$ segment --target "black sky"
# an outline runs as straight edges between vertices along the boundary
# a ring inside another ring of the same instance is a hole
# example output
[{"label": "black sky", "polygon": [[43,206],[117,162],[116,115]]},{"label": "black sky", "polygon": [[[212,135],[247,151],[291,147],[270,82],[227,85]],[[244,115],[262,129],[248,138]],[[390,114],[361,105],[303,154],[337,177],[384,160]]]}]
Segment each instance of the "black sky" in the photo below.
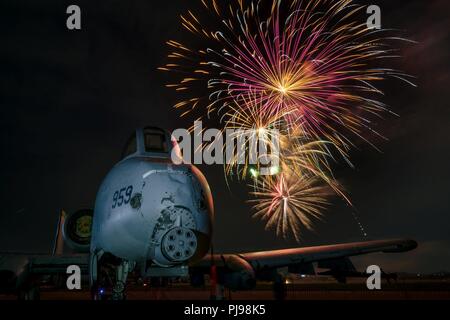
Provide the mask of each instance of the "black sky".
[{"label": "black sky", "polygon": [[[176,100],[175,94],[164,87],[169,77],[155,69],[167,62],[165,40],[184,38],[178,19],[192,0],[163,1],[137,0],[81,1],[43,0],[39,1],[5,0],[0,3],[0,145],[1,149],[0,184],[0,250],[50,251],[59,209],[71,211],[84,207],[92,207],[101,180],[116,161],[128,136],[138,126],[155,125],[171,129],[190,126],[171,106]],[[337,172],[340,181],[345,185],[355,205],[354,209],[339,203],[329,210],[324,222],[317,223],[317,233],[305,233],[302,246],[364,239],[354,216],[361,221],[370,239],[398,237],[410,237],[418,240],[421,246],[416,252],[399,256],[379,257],[359,259],[360,264],[377,261],[386,268],[425,272],[450,269],[450,160],[449,55],[450,5],[447,0],[378,1],[358,1],[381,6],[383,27],[401,29],[405,36],[418,42],[402,48],[403,59],[398,61],[398,67],[417,77],[418,88],[409,87],[399,81],[389,81],[384,84],[385,100],[400,117],[387,116],[378,128],[391,140],[379,144],[383,154],[365,145],[353,153],[354,170],[341,164]],[[273,232],[264,231],[264,224],[251,218],[245,186],[233,185],[233,193],[227,189],[221,167],[201,167],[209,181],[216,203],[216,219],[214,241],[216,250],[258,250],[296,246],[294,242],[276,238]],[[69,31],[66,27],[66,7],[71,4],[80,5],[82,12],[82,31]]]}]

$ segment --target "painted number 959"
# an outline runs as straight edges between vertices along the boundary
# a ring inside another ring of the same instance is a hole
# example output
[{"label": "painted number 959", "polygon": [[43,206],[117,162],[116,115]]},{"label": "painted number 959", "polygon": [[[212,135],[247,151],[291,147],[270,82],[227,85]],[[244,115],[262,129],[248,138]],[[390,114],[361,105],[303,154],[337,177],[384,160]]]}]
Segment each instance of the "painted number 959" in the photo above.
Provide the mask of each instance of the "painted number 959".
[{"label": "painted number 959", "polygon": [[130,201],[133,190],[133,186],[129,185],[131,186],[125,187],[115,192],[113,196],[113,201],[112,208],[120,207],[124,204],[128,204]]}]

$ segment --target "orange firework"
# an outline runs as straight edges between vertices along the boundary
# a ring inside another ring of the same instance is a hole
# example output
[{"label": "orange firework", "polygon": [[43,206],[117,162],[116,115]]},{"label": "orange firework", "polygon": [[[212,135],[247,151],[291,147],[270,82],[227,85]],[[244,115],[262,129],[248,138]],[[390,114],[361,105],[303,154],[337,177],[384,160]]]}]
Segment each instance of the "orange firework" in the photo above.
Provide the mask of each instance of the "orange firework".
[{"label": "orange firework", "polygon": [[275,177],[269,177],[259,180],[257,189],[252,194],[257,198],[249,201],[254,204],[253,208],[255,211],[254,217],[262,218],[266,223],[266,229],[275,228],[277,234],[286,238],[291,231],[295,238],[299,242],[302,227],[312,230],[314,219],[321,219],[323,211],[329,203],[327,199],[330,195],[330,190],[325,186],[321,185],[319,179],[312,177],[306,177],[300,178],[291,176],[285,172]]},{"label": "orange firework", "polygon": [[[390,59],[398,56],[391,43],[405,39],[390,36],[386,30],[372,30],[367,27],[366,7],[356,4],[351,0],[246,0],[201,0],[202,9],[213,19],[202,20],[204,16],[190,10],[181,17],[182,26],[201,40],[192,42],[192,47],[178,41],[168,41],[170,62],[158,69],[174,73],[176,81],[167,85],[186,97],[174,105],[182,111],[182,116],[195,112],[202,116],[218,113],[224,129],[237,129],[262,139],[272,149],[276,149],[268,131],[276,129],[279,133],[279,151],[276,156],[279,164],[266,176],[260,174],[261,165],[251,166],[247,158],[242,162],[235,156],[225,166],[226,177],[235,173],[243,179],[249,171],[254,179],[255,215],[267,219],[268,227],[277,225],[277,233],[285,235],[290,229],[298,240],[301,226],[311,229],[313,217],[318,219],[331,189],[350,203],[333,176],[330,160],[338,153],[350,164],[349,151],[359,138],[372,145],[370,141],[373,135],[383,137],[373,129],[372,120],[381,118],[384,112],[393,113],[377,98],[383,94],[376,85],[390,76],[411,84],[410,76],[385,65]],[[246,144],[236,145],[233,150],[248,149]]]}]

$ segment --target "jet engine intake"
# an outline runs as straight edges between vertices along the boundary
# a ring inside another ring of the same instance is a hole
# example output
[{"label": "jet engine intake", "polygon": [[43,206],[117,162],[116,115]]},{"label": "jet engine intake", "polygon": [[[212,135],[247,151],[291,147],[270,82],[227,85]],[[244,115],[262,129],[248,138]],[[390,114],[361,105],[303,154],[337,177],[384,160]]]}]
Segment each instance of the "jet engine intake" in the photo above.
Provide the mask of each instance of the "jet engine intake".
[{"label": "jet engine intake", "polygon": [[63,229],[63,235],[65,242],[69,247],[77,252],[89,252],[91,239],[91,234],[93,215],[93,211],[89,209],[83,209],[75,212],[65,217]]}]

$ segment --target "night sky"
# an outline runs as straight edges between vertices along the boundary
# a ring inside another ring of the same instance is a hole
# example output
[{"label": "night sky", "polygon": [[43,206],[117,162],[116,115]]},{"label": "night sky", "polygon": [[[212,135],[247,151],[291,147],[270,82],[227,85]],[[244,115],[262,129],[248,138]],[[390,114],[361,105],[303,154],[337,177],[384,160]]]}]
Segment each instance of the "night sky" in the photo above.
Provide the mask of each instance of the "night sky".
[{"label": "night sky", "polygon": [[[178,117],[179,113],[170,107],[178,100],[174,92],[164,87],[171,77],[155,69],[167,62],[165,40],[183,38],[184,33],[179,24],[179,15],[185,12],[192,0],[153,1],[148,0],[70,1],[41,1],[3,0],[0,5],[0,202],[0,251],[50,252],[59,211],[63,209],[69,212],[85,207],[92,208],[99,185],[110,168],[118,161],[125,142],[137,126],[154,125],[170,129],[188,127],[192,124]],[[450,3],[446,0],[378,1],[360,1],[381,6],[383,28],[399,28],[404,35],[418,44],[401,46],[404,58],[397,61],[395,66],[417,77],[418,89],[392,79],[384,83],[385,100],[400,117],[387,116],[376,128],[390,139],[386,142],[377,142],[382,154],[365,144],[351,154],[356,169],[347,168],[343,162],[336,166],[337,179],[344,184],[354,203],[354,209],[339,201],[327,211],[324,221],[316,223],[316,232],[304,232],[302,246],[372,239],[407,237],[418,240],[420,248],[413,252],[397,255],[378,255],[356,259],[358,266],[377,263],[389,271],[433,272],[450,269],[450,109],[449,104],[450,38]],[[239,251],[262,250],[297,246],[295,242],[277,238],[273,232],[264,230],[264,224],[252,218],[247,199],[247,187],[232,183],[232,191],[227,189],[221,166],[199,166],[209,181],[215,201],[216,213],[214,244],[216,251]],[[71,4],[80,5],[82,12],[82,31],[69,31],[66,27],[66,7]],[[368,235],[364,238],[357,221],[361,223]]]}]

